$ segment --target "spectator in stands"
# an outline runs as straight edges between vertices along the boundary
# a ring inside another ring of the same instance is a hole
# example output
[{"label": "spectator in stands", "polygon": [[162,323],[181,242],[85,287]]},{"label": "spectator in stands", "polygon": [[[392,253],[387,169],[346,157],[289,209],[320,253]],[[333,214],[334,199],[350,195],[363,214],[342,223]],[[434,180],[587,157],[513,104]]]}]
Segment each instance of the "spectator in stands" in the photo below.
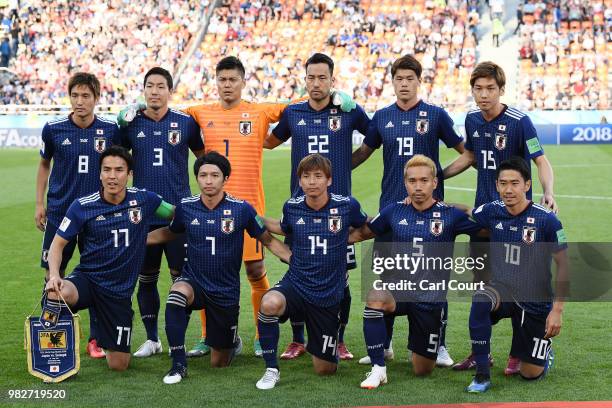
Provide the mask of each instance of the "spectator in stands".
[{"label": "spectator in stands", "polygon": [[11,49],[8,36],[4,36],[0,44],[0,67],[8,67],[9,60],[11,56]]}]

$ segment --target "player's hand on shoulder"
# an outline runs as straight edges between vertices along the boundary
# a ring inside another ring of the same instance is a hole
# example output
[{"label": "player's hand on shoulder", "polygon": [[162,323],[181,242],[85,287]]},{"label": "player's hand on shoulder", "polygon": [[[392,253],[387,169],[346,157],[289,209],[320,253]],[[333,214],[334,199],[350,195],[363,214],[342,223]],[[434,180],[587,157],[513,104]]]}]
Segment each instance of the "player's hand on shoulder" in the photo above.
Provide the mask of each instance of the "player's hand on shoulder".
[{"label": "player's hand on shoulder", "polygon": [[409,196],[408,196],[403,200],[403,204],[408,205],[412,204],[411,203],[411,200]]},{"label": "player's hand on shoulder", "polygon": [[117,122],[120,127],[125,127],[129,125],[133,120],[139,111],[145,110],[147,107],[146,103],[143,99],[139,98],[134,104],[130,104],[125,107],[118,113],[117,118]]},{"label": "player's hand on shoulder", "polygon": [[39,230],[44,232],[46,228],[47,219],[46,214],[46,210],[44,206],[42,205],[37,205],[36,208],[35,212],[35,216],[34,218],[36,226]]},{"label": "player's hand on shoulder", "polygon": [[559,209],[557,204],[552,194],[544,194],[540,200],[540,204],[545,206],[550,209],[556,214],[558,214]]},{"label": "player's hand on shoulder", "polygon": [[350,112],[356,108],[356,103],[352,97],[348,94],[342,91],[334,89],[332,92],[332,103],[335,105],[340,106],[340,109],[344,112]]}]

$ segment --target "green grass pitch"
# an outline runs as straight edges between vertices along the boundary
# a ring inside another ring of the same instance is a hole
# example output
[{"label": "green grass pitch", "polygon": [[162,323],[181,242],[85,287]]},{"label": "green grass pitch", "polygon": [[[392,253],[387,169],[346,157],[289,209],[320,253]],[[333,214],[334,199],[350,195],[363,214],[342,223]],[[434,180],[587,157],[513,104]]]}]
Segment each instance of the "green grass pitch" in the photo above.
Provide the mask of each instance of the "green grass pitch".
[{"label": "green grass pitch", "polygon": [[[562,333],[555,341],[556,361],[554,370],[544,381],[528,383],[515,378],[504,378],[503,370],[510,345],[510,323],[505,321],[494,328],[492,349],[496,363],[492,371],[493,388],[486,395],[472,396],[463,391],[471,375],[438,368],[429,378],[414,378],[407,362],[405,319],[397,318],[394,340],[396,359],[388,365],[389,384],[374,391],[361,390],[358,386],[368,369],[354,361],[340,363],[337,375],[319,378],[313,373],[309,356],[304,356],[297,361],[281,362],[282,379],[274,391],[260,392],[254,386],[264,369],[263,361],[252,356],[253,327],[249,285],[245,278],[242,282],[242,311],[240,319],[240,333],[245,342],[244,352],[228,369],[211,369],[207,357],[189,361],[189,377],[177,386],[164,386],[161,380],[170,365],[163,328],[163,309],[170,280],[164,265],[159,286],[162,302],[160,333],[165,353],[146,359],[133,359],[129,370],[124,373],[109,372],[104,361],[94,361],[82,353],[80,375],[57,385],[46,385],[26,372],[26,356],[23,350],[23,320],[39,300],[43,275],[38,265],[42,235],[33,224],[37,153],[32,150],[2,150],[0,154],[0,173],[2,180],[0,199],[0,246],[1,262],[0,323],[1,327],[0,358],[0,403],[16,406],[30,405],[25,401],[8,400],[8,389],[65,389],[67,400],[53,403],[62,406],[222,406],[244,404],[251,406],[339,406],[496,401],[612,400],[610,378],[612,371],[610,305],[603,303],[574,303],[566,305]],[[546,146],[546,152],[555,170],[555,190],[561,210],[560,216],[570,241],[608,241],[612,207],[612,146]],[[283,203],[288,197],[289,150],[265,152],[264,169],[268,216],[278,217]],[[371,216],[377,211],[382,165],[379,151],[353,174],[353,192]],[[456,361],[469,353],[467,321],[468,303],[451,303],[447,344]],[[351,275],[353,301],[350,321],[346,334],[346,342],[357,358],[365,354],[362,330],[362,308],[359,269]],[[473,203],[473,191],[461,190],[475,187],[475,171],[471,170],[447,182],[447,201]],[[276,282],[285,271],[285,266],[269,255],[266,261],[270,282]],[[132,343],[134,351],[145,339],[144,328],[136,312]],[[192,345],[199,333],[199,318],[194,313],[187,337],[187,347]],[[282,325],[279,348],[283,349],[290,338],[290,326]],[[443,149],[441,161],[447,164],[456,153]],[[85,338],[88,333],[88,313],[82,312],[82,325]],[[600,198],[582,199],[577,196],[596,196]]]}]

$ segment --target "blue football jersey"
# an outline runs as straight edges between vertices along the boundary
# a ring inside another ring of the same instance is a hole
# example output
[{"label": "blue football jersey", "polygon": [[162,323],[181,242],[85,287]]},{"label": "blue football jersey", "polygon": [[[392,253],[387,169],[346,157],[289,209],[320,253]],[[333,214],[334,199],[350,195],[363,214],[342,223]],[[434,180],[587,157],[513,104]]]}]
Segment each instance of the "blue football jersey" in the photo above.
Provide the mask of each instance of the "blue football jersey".
[{"label": "blue football jersey", "polygon": [[[189,183],[189,171],[188,167],[189,149],[196,151],[204,149],[199,126],[190,115],[170,108],[161,120],[155,121],[140,111],[128,127],[120,129],[121,143],[124,147],[131,149],[134,159],[133,185],[138,188],[154,191],[162,196],[168,202],[175,205],[183,198],[191,195]],[[168,225],[167,221],[157,217],[154,221],[154,225]]]},{"label": "blue football jersey", "polygon": [[[531,160],[544,154],[543,150],[532,122],[527,115],[511,107],[505,107],[500,115],[488,122],[484,119],[479,109],[471,111],[467,114],[465,121],[466,141],[465,148],[473,152],[477,165],[477,183],[475,203],[475,207],[500,199],[499,195],[496,189],[496,174],[497,166],[503,161],[517,155],[524,158],[530,167]],[[531,189],[526,196],[531,200]]]},{"label": "blue football jersey", "polygon": [[[408,249],[410,257],[439,257],[444,259],[453,257],[453,245],[428,245],[424,246],[420,243],[453,243],[457,235],[464,234],[475,234],[483,228],[470,219],[464,212],[440,202],[436,202],[432,207],[423,211],[416,210],[413,206],[399,202],[387,206],[367,224],[375,234],[380,235],[391,233],[393,244],[386,244],[395,247],[391,254],[404,254]],[[446,299],[446,289],[438,292],[430,291],[416,291],[410,297],[420,308],[425,309],[439,308],[441,299]],[[413,275],[405,274],[404,279],[410,278],[414,283],[423,280],[448,282],[450,275],[450,269],[434,270],[435,268],[421,268]]]},{"label": "blue football jersey", "polygon": [[302,297],[309,303],[323,307],[338,304],[342,299],[346,281],[347,250],[349,227],[359,227],[365,223],[367,218],[358,201],[351,197],[340,196],[332,194],[327,204],[318,211],[312,209],[306,204],[305,195],[288,200],[284,205],[280,228],[292,239],[292,253],[289,269],[286,275],[294,285]]},{"label": "blue football jersey", "polygon": [[301,160],[309,154],[318,153],[328,158],[332,165],[332,184],[329,189],[330,193],[346,196],[351,195],[352,145],[353,131],[357,131],[365,135],[370,121],[364,110],[359,106],[350,112],[343,112],[338,107],[331,104],[326,108],[320,111],[314,110],[307,101],[289,105],[285,110],[278,125],[274,128],[273,133],[279,140],[286,141],[291,137],[291,194],[295,197],[303,195],[297,175],[297,168]]},{"label": "blue football jersey", "polygon": [[249,203],[226,194],[223,200],[213,209],[208,209],[203,203],[199,195],[185,198],[177,205],[175,216],[169,228],[174,233],[186,233],[187,249],[187,261],[183,268],[182,275],[196,282],[206,293],[213,300],[220,305],[227,306],[238,304],[240,296],[240,271],[242,263],[243,244],[245,230],[251,237],[256,238],[265,232],[263,221],[259,219],[255,210]]},{"label": "blue football jersey", "polygon": [[92,124],[84,129],[77,126],[69,116],[45,123],[42,132],[42,147],[39,155],[44,159],[53,161],[47,196],[47,217],[57,225],[65,214],[72,202],[76,199],[100,189],[100,178],[99,155],[111,145],[119,143],[118,128],[115,122],[96,116]]},{"label": "blue football jersey", "polygon": [[453,127],[454,123],[446,111],[440,107],[420,101],[410,110],[403,110],[395,103],[377,111],[373,117],[363,143],[374,150],[383,145],[383,176],[381,186],[380,208],[404,199],[407,194],[404,182],[404,166],[414,155],[421,154],[431,158],[436,164],[438,172],[438,186],[434,193],[435,199],[444,200],[444,193],[442,169],[439,160],[439,146],[441,140],[448,147],[454,147],[461,143],[462,139],[455,131]]},{"label": "blue football jersey", "polygon": [[552,304],[553,292],[551,278],[551,258],[553,253],[567,248],[567,240],[561,223],[551,210],[532,202],[521,214],[514,216],[508,212],[504,203],[500,200],[481,205],[473,211],[473,219],[484,228],[490,230],[491,238],[490,260],[491,264],[491,282],[502,284],[526,311],[537,314],[544,314],[550,311]]},{"label": "blue football jersey", "polygon": [[81,272],[106,294],[116,298],[128,298],[132,296],[144,260],[147,236],[151,220],[162,201],[158,195],[151,192],[128,187],[126,197],[122,203],[116,205],[106,202],[99,192],[75,200],[70,206],[57,231],[58,236],[70,241],[78,235],[82,246],[79,265],[75,268],[75,272]]}]

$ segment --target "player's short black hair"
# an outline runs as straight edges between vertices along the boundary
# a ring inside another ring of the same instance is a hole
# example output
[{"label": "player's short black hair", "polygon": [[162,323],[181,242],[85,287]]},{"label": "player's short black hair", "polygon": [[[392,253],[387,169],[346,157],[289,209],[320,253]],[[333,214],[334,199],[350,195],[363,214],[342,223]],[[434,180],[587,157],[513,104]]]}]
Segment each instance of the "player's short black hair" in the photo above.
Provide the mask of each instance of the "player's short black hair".
[{"label": "player's short black hair", "polygon": [[244,80],[246,71],[242,63],[237,57],[233,56],[229,56],[222,59],[217,63],[215,72],[218,73],[223,70],[237,70]]},{"label": "player's short black hair", "polygon": [[394,78],[397,71],[403,69],[412,70],[416,75],[419,80],[421,79],[422,70],[422,66],[418,60],[412,55],[404,55],[393,62],[391,69],[392,78]]},{"label": "player's short black hair", "polygon": [[307,70],[309,65],[314,64],[320,64],[322,63],[328,65],[329,69],[331,75],[333,75],[334,67],[334,63],[332,59],[327,55],[322,53],[315,53],[309,58],[308,59],[305,64],[305,69]]},{"label": "player's short black hair", "polygon": [[117,145],[113,145],[102,152],[100,156],[99,161],[100,168],[102,168],[102,164],[103,160],[107,157],[119,157],[123,159],[127,163],[128,171],[132,171],[134,162],[132,156],[127,149],[121,146]]},{"label": "player's short black hair", "polygon": [[525,182],[526,181],[531,180],[531,174],[530,169],[526,161],[522,157],[518,156],[513,156],[508,159],[501,162],[497,169],[496,174],[496,180],[498,179],[502,171],[507,170],[514,170],[520,173]]},{"label": "player's short black hair", "polygon": [[154,67],[149,70],[145,75],[143,85],[146,86],[147,80],[149,76],[154,75],[158,75],[163,76],[166,80],[168,88],[171,90],[173,89],[173,80],[172,76],[169,71],[161,67]]},{"label": "player's short black hair", "polygon": [[96,76],[90,73],[84,72],[77,72],[71,76],[68,83],[68,94],[70,95],[74,87],[78,85],[84,85],[88,87],[97,99],[100,95],[100,83]]},{"label": "player's short black hair", "polygon": [[229,161],[226,157],[215,151],[210,151],[196,160],[194,164],[193,169],[194,174],[197,178],[199,171],[202,166],[206,164],[210,164],[219,167],[225,178],[229,177],[231,173],[231,165]]}]

